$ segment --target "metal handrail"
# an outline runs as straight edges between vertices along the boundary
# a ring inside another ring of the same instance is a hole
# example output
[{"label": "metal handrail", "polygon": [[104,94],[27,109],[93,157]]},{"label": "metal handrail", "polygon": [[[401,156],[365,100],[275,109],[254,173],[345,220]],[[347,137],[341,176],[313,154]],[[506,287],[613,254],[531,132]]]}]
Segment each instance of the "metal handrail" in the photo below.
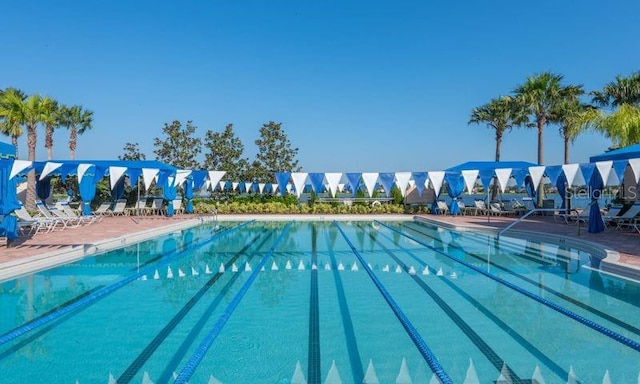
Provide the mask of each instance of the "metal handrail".
[{"label": "metal handrail", "polygon": [[[521,217],[506,227],[502,229],[496,234],[496,238],[499,239],[500,235],[510,229],[517,224],[526,218],[534,213],[539,212],[554,212],[558,210],[557,208],[536,208],[529,211]],[[598,202],[595,200],[589,203],[584,209],[590,209],[591,206]],[[577,223],[577,235],[580,236],[580,221],[578,218]],[[578,210],[572,209],[570,211],[576,211]]]},{"label": "metal handrail", "polygon": [[536,208],[529,211],[512,223],[510,224],[506,227],[501,230],[496,234],[496,238],[499,239],[500,235],[531,215],[537,212],[554,212],[558,209],[554,208]]}]

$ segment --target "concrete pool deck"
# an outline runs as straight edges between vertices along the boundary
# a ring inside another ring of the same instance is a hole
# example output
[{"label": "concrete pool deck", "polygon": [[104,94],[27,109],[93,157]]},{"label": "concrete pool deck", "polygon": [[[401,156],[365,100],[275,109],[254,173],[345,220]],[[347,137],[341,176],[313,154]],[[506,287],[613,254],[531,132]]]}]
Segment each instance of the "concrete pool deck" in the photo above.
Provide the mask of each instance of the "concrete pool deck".
[{"label": "concrete pool deck", "polygon": [[[177,215],[173,217],[153,216],[128,216],[104,217],[100,222],[29,237],[23,237],[12,243],[10,247],[0,247],[0,281],[31,271],[40,270],[58,264],[141,241],[148,238],[186,228],[203,222],[213,220],[213,216]],[[626,275],[640,276],[640,233],[606,228],[604,232],[596,234],[588,233],[583,223],[579,231],[575,224],[571,225],[566,224],[549,216],[532,216],[517,224],[512,230],[533,232],[563,237],[592,244],[597,243],[601,248],[611,251],[605,262],[610,266],[612,271],[622,268],[632,272]],[[274,220],[367,220],[371,218],[381,220],[412,220],[414,215],[377,215],[373,216],[357,215],[219,215],[218,221]],[[492,217],[488,220],[486,216],[465,216],[421,215],[417,217],[456,227],[468,227],[495,232],[511,224],[515,219],[511,217]]]}]

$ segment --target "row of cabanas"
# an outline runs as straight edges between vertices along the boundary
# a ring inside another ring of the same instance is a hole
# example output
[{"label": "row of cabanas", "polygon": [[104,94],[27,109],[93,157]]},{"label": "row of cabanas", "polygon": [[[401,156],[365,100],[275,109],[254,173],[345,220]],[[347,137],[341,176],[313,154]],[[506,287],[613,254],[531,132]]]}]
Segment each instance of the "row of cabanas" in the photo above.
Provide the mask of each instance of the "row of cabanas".
[{"label": "row of cabanas", "polygon": [[[404,196],[410,188],[415,188],[420,196],[426,188],[432,188],[437,199],[444,186],[452,200],[450,212],[455,215],[459,210],[456,200],[466,191],[470,194],[478,182],[487,190],[495,178],[503,193],[509,184],[526,188],[533,195],[543,178],[557,187],[562,197],[565,186],[589,185],[593,191],[600,191],[604,185],[616,185],[622,182],[626,172],[631,171],[637,184],[640,179],[640,145],[635,152],[626,148],[594,157],[590,163],[547,166],[524,162],[468,162],[442,171],[370,173],[335,173],[275,172],[275,184],[232,181],[222,181],[225,171],[184,170],[156,161],[115,161],[99,160],[30,162],[22,160],[0,159],[0,235],[10,227],[15,226],[9,214],[20,206],[15,193],[18,179],[33,170],[37,176],[37,195],[44,200],[48,195],[48,185],[52,176],[60,176],[63,180],[70,175],[77,175],[83,214],[91,214],[90,203],[95,197],[96,185],[104,177],[108,177],[114,200],[122,196],[126,175],[132,184],[142,181],[147,190],[154,184],[161,188],[163,198],[169,202],[167,210],[168,215],[173,215],[172,203],[180,187],[186,200],[185,212],[193,212],[192,199],[196,190],[205,189],[237,189],[241,191],[260,193],[294,193],[299,196],[306,190],[322,193],[328,191],[333,197],[346,186],[354,194],[362,188],[370,198],[379,187],[388,195],[395,185]],[[591,209],[598,212],[597,197]]]}]

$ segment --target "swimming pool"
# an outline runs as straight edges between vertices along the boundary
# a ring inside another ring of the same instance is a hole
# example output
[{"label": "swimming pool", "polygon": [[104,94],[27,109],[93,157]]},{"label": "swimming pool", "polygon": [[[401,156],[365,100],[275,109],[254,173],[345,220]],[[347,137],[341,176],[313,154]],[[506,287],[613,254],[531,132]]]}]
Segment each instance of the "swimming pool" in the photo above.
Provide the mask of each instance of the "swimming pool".
[{"label": "swimming pool", "polygon": [[572,373],[582,383],[602,382],[606,373],[614,384],[638,381],[640,354],[640,285],[589,268],[589,254],[578,249],[502,235],[499,242],[487,234],[453,231],[418,222],[257,222],[206,224],[0,284],[0,374],[2,383],[162,383],[169,382],[212,383],[428,383],[436,373],[442,382],[462,383],[476,376],[481,383],[495,382],[502,374],[515,383],[543,377],[546,383],[565,383]]}]

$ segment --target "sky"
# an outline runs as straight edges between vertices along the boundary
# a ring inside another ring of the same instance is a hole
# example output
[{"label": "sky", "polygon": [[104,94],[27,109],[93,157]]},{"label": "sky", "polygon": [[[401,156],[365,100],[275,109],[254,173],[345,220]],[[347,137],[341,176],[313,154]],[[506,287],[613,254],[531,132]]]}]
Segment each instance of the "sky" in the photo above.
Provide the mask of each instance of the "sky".
[{"label": "sky", "polygon": [[[93,128],[79,138],[76,159],[116,159],[127,142],[137,143],[148,159],[155,159],[153,138],[163,136],[164,123],[192,121],[200,138],[209,130],[221,132],[229,122],[245,146],[245,157],[255,158],[259,127],[270,121],[280,122],[293,147],[297,147],[299,164],[305,172],[382,172],[442,170],[467,161],[494,160],[495,132],[483,125],[467,125],[472,109],[511,92],[528,77],[548,70],[564,76],[563,84],[583,84],[586,91],[599,90],[618,75],[627,76],[640,69],[638,16],[640,4],[638,0],[598,1],[593,0],[489,1],[300,1],[85,1],[11,1],[4,3],[0,23],[3,39],[0,57],[0,88],[15,87],[27,92],[50,96],[66,105],[80,105],[94,112]],[[504,136],[501,160],[537,161],[537,135],[534,129],[516,128]],[[586,132],[571,146],[571,162],[587,162],[590,156],[604,152],[612,143],[600,133]],[[544,136],[544,164],[562,164],[563,143],[557,126],[547,126]],[[54,134],[54,159],[68,159],[68,131],[62,128]],[[36,160],[45,160],[44,129],[39,129]],[[19,157],[26,158],[26,134],[19,142]]]}]

